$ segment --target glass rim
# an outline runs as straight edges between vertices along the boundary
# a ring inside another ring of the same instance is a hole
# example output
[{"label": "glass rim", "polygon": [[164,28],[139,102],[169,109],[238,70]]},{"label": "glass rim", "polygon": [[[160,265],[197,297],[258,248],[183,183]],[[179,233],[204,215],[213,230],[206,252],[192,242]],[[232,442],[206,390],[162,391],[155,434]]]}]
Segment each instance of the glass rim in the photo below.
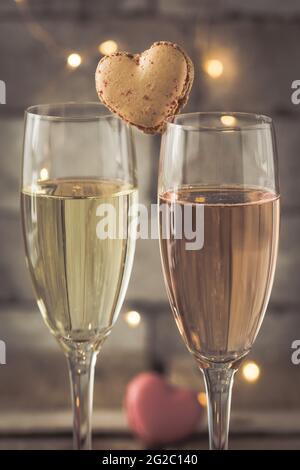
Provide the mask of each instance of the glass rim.
[{"label": "glass rim", "polygon": [[[95,121],[105,119],[115,119],[119,121],[119,117],[109,111],[102,103],[94,101],[68,101],[70,102],[45,103],[29,106],[25,111],[25,115],[39,119],[51,121]],[[71,109],[72,107],[85,109],[86,108],[90,108],[90,112],[85,114],[64,115],[59,113],[57,110],[62,110],[65,108]],[[91,111],[92,107],[96,110],[102,110],[99,113]]]},{"label": "glass rim", "polygon": [[[188,131],[206,131],[224,132],[228,131],[235,132],[241,132],[247,130],[261,130],[270,128],[274,122],[271,117],[263,114],[244,112],[220,111],[204,111],[202,112],[197,112],[177,114],[169,117],[165,121],[167,128],[177,128]],[[222,120],[219,126],[198,123],[194,125],[193,124],[177,123],[173,121],[177,118],[183,118],[183,121],[188,118],[195,117],[197,116],[210,117],[219,117],[220,119],[224,116],[232,117],[237,119],[240,118],[249,119],[249,123],[245,122],[235,125],[222,124]]]}]

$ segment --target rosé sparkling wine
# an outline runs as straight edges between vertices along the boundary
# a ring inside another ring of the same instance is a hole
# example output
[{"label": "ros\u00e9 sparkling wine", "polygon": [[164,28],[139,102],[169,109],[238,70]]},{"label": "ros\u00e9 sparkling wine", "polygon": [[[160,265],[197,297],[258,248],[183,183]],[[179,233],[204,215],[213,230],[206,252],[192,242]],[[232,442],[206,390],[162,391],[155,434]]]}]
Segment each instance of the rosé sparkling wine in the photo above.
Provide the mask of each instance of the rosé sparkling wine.
[{"label": "ros\u00e9 sparkling wine", "polygon": [[[279,197],[273,193],[254,188],[228,187],[219,188],[195,186],[183,187],[175,192],[166,192],[160,196],[160,205],[165,204],[171,209],[169,219],[170,229],[168,238],[162,236],[163,225],[162,214],[160,210],[161,250],[165,280],[172,309],[179,329],[188,348],[196,357],[200,363],[230,362],[238,360],[248,352],[254,341],[264,316],[272,287],[277,254],[279,226]],[[196,208],[197,204],[204,204],[204,243],[202,248],[197,250],[186,249],[188,241],[184,235],[181,239],[177,239],[171,227],[175,225],[176,212],[173,206],[180,205],[182,216],[181,223],[191,223],[195,226]],[[188,205],[192,207],[191,213],[183,209]],[[185,217],[191,218],[186,222]]]}]

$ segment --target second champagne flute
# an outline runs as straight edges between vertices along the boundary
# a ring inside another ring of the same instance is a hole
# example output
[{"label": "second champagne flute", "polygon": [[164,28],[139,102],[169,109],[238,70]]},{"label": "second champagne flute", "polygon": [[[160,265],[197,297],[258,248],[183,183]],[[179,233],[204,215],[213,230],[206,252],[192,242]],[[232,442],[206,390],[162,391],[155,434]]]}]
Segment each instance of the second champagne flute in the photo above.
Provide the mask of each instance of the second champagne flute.
[{"label": "second champagne flute", "polygon": [[122,121],[110,114],[102,105],[93,103],[33,106],[26,113],[21,200],[22,216],[27,262],[33,283],[38,305],[46,324],[67,355],[71,381],[74,418],[74,448],[79,449],[91,449],[91,422],[94,370],[97,355],[105,339],[110,333],[122,306],[132,267],[135,245],[137,189],[134,149],[130,127]]},{"label": "second champagne flute", "polygon": [[277,162],[273,128],[271,119],[265,116],[242,113],[196,113],[176,116],[173,121],[168,123],[162,142],[159,181],[160,225],[160,242],[165,281],[172,310],[179,330],[189,350],[195,358],[204,375],[208,399],[210,449],[227,449],[231,393],[234,374],[243,358],[248,354],[260,328],[267,306],[273,282],[277,255],[279,224],[279,192]]}]

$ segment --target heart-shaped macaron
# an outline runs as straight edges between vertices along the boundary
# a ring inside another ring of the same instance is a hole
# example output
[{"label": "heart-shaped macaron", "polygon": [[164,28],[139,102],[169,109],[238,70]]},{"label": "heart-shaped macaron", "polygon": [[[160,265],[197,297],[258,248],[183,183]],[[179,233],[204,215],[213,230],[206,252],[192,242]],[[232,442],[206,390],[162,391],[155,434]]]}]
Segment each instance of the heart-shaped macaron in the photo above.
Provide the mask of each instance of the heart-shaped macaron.
[{"label": "heart-shaped macaron", "polygon": [[118,115],[124,120],[148,133],[162,132],[167,118],[177,113],[187,102],[194,78],[194,69],[192,61],[178,45],[170,42],[161,41],[155,43],[143,53],[134,55],[124,52],[117,52],[111,55],[103,57],[98,64],[95,75],[97,92],[100,99],[110,110]]},{"label": "heart-shaped macaron", "polygon": [[166,380],[162,375],[152,372],[146,372],[140,374],[131,381],[127,388],[125,400],[125,406],[129,425],[132,431],[148,444],[165,444],[174,442],[187,437],[196,430],[198,424],[204,416],[204,411],[198,402],[196,393],[190,390],[178,388],[168,384]]}]

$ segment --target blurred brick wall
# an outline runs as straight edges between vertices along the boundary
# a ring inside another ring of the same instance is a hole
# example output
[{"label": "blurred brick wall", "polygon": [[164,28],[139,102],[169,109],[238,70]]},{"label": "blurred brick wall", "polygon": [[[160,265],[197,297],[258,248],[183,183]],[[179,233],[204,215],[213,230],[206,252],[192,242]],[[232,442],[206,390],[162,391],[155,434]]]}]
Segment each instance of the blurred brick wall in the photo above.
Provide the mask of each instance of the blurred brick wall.
[{"label": "blurred brick wall", "polygon": [[[289,348],[300,323],[297,313],[300,302],[300,251],[298,247],[300,224],[300,157],[300,108],[291,103],[291,81],[300,78],[300,66],[297,49],[300,39],[300,2],[295,0],[254,0],[247,2],[240,0],[155,0],[66,0],[62,1],[32,0],[27,2],[30,10],[23,9],[12,0],[0,0],[0,79],[5,81],[7,86],[7,105],[0,105],[0,301],[4,305],[32,302],[32,292],[25,265],[20,229],[19,200],[19,187],[24,109],[29,105],[45,102],[76,100],[96,100],[93,77],[99,55],[96,45],[107,39],[114,39],[121,49],[137,52],[146,48],[155,40],[169,40],[181,44],[193,58],[196,68],[196,77],[188,110],[224,110],[257,112],[271,115],[275,121],[279,152],[283,211],[279,262],[269,311],[268,330],[268,344],[280,344],[286,360],[288,360]],[[177,349],[177,339],[163,337],[170,324],[163,314],[169,311],[162,279],[157,241],[139,241],[132,278],[126,304],[137,307],[144,313],[162,314],[156,336],[160,354],[166,354],[173,348]],[[136,133],[141,199],[147,202],[154,200],[159,152],[159,138]],[[213,81],[202,71],[202,64],[207,56],[224,60],[224,75]],[[66,53],[76,50],[82,54],[83,63],[77,70],[71,71],[66,66]],[[263,340],[257,351],[263,351]]]}]

